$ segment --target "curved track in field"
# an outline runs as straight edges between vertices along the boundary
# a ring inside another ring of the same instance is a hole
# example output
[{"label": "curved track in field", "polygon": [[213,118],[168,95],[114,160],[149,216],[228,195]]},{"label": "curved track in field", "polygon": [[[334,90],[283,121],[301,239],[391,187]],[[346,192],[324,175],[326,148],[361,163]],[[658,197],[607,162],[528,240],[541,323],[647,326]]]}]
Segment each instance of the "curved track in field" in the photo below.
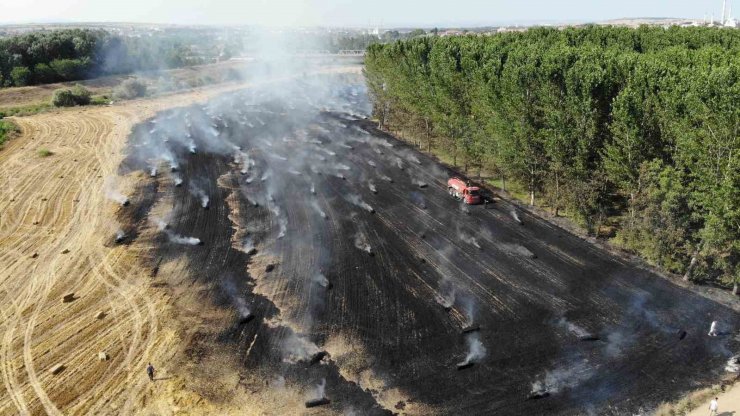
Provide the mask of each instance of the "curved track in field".
[{"label": "curved track in field", "polygon": [[[144,182],[139,175],[117,176],[127,138],[134,125],[164,109],[191,104],[246,85],[230,85],[110,106],[63,110],[14,119],[21,131],[20,135],[8,142],[0,152],[0,329],[0,414],[131,414],[146,408],[160,409],[177,402],[199,404],[178,388],[183,385],[175,367],[166,365],[179,350],[179,326],[172,315],[169,293],[151,282],[149,264],[152,258],[150,239],[144,238],[120,246],[112,243],[121,206],[106,197],[107,187],[131,194]],[[156,363],[163,377],[172,376],[174,387],[149,383],[144,372],[148,360]],[[133,196],[132,205],[147,206],[133,218],[139,227],[146,222],[146,212],[152,205]],[[62,296],[74,292],[75,301],[63,304]],[[44,158],[37,154],[42,147],[54,154]],[[60,363],[65,368],[56,375],[49,370]],[[98,352],[105,352],[110,360],[99,361]],[[100,311],[106,315],[101,319],[96,318]]]}]

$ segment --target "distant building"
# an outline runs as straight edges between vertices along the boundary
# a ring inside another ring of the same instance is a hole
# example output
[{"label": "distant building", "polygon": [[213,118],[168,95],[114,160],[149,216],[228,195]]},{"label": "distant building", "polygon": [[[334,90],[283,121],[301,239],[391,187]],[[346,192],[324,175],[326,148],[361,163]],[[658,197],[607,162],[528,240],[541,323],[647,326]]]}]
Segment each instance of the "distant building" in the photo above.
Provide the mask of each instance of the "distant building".
[{"label": "distant building", "polygon": [[738,28],[738,22],[732,15],[732,0],[730,0],[729,5],[727,0],[723,0],[722,11],[722,15],[719,22],[719,25],[726,28]]}]

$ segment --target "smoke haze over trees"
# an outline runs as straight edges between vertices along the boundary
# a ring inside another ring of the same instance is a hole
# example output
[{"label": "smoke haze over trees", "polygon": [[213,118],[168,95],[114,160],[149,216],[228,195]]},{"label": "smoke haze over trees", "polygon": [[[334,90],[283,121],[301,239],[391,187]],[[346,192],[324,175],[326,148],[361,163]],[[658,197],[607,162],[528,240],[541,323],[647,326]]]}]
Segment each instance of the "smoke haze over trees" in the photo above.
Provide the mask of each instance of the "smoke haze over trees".
[{"label": "smoke haze over trees", "polygon": [[172,29],[147,36],[118,36],[101,29],[65,29],[46,32],[36,32],[0,39],[0,87],[21,86],[64,81],[72,81],[104,75],[127,73],[136,71],[174,68],[204,63],[229,57],[232,49],[241,48],[240,43],[221,39],[214,33],[191,29]]},{"label": "smoke haze over trees", "polygon": [[740,31],[699,28],[642,28],[591,27],[560,30],[540,28],[492,36],[424,37],[369,47],[366,59],[367,82],[381,126],[411,133],[423,146],[446,153],[465,169],[495,173],[505,185],[509,179],[528,191],[530,203],[545,203],[556,211],[565,210],[596,235],[607,218],[619,217],[616,240],[623,246],[641,254],[651,262],[692,279],[709,279],[731,285],[740,279],[740,165]]},{"label": "smoke haze over trees", "polygon": [[375,35],[356,30],[268,30],[244,27],[219,28],[213,27],[193,27],[131,28],[124,26],[113,26],[107,29],[75,28],[46,31],[36,31],[4,38],[0,35],[0,87],[22,86],[87,79],[103,75],[124,74],[140,71],[176,68],[225,60],[238,55],[264,55],[263,45],[280,45],[279,52],[286,53],[328,52],[337,53],[342,50],[364,50],[371,44],[388,42],[423,35],[423,30],[401,33],[394,30]]}]

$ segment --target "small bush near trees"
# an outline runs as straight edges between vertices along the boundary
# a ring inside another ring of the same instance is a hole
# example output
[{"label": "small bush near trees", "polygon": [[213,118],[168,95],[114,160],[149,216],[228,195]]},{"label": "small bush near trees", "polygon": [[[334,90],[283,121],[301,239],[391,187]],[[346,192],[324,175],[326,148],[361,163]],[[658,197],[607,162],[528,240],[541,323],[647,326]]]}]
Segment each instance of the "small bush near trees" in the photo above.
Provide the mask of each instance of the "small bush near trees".
[{"label": "small bush near trees", "polygon": [[114,93],[114,97],[120,99],[132,99],[145,96],[147,92],[147,87],[145,83],[137,79],[128,79],[123,81],[120,86],[115,89]]},{"label": "small bush near trees", "polygon": [[31,71],[26,67],[19,66],[13,68],[10,73],[10,77],[14,86],[25,86],[30,84],[31,80]]},{"label": "small bush near trees", "polygon": [[71,89],[59,89],[55,90],[52,99],[52,104],[57,107],[70,107],[76,105]]},{"label": "small bush near trees", "polygon": [[16,126],[10,122],[4,120],[0,120],[0,149],[7,140],[11,134],[17,132],[18,130]]},{"label": "small bush near trees", "polygon": [[83,78],[87,70],[88,64],[87,60],[73,59],[55,59],[50,62],[49,65],[62,80],[72,81],[70,80],[78,80]]},{"label": "small bush near trees", "polygon": [[61,89],[55,90],[52,100],[52,104],[57,107],[67,107],[79,105],[86,105],[90,103],[91,97],[91,92],[79,84],[70,89]]},{"label": "small bush near trees", "polygon": [[72,89],[72,92],[78,105],[86,105],[90,103],[91,96],[91,92],[80,84],[76,84]]},{"label": "small bush near trees", "polygon": [[228,81],[241,81],[243,78],[242,74],[237,70],[233,68],[229,68],[226,73],[225,79]]},{"label": "small bush near trees", "polygon": [[33,76],[34,83],[39,84],[49,83],[57,81],[57,74],[48,64],[44,63],[40,63],[34,67]]}]

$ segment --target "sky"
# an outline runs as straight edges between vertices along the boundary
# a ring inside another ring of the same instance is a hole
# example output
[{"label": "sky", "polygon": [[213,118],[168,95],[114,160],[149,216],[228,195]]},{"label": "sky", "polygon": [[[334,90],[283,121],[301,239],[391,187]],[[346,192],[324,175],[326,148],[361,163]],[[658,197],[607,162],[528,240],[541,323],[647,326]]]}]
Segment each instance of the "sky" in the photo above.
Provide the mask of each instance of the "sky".
[{"label": "sky", "polygon": [[[674,17],[701,18],[712,13],[717,17],[721,14],[722,0],[452,0],[138,0],[0,0],[0,23],[99,22],[126,22],[229,25],[373,27],[422,27],[479,26],[502,24],[560,22],[590,22],[626,17]],[[727,0],[736,3],[740,14],[740,0]]]}]

